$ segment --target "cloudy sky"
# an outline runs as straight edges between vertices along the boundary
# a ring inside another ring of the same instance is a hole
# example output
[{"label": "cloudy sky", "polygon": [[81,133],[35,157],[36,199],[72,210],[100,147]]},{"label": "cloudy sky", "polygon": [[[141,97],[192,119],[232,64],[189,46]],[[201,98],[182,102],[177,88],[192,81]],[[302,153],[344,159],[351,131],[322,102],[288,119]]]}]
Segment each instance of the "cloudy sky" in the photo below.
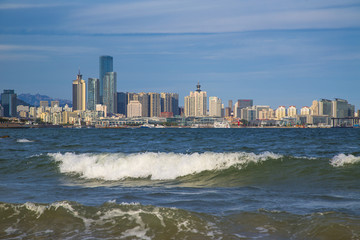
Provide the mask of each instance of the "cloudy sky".
[{"label": "cloudy sky", "polygon": [[269,105],[275,108],[280,105],[295,105],[299,108],[310,105],[313,99],[343,97],[360,108],[360,0],[212,0],[148,0],[98,1],[90,0],[54,1],[36,0],[32,1],[2,0],[0,4],[0,89],[15,89],[16,93],[38,93],[58,98],[71,99],[71,85],[80,67],[84,79],[99,76],[99,55],[110,55],[114,57],[114,71],[118,73],[117,91],[140,92],[178,92],[183,104],[183,97],[193,90],[198,81],[209,96],[219,96],[225,104],[230,100],[252,98],[257,105]]}]

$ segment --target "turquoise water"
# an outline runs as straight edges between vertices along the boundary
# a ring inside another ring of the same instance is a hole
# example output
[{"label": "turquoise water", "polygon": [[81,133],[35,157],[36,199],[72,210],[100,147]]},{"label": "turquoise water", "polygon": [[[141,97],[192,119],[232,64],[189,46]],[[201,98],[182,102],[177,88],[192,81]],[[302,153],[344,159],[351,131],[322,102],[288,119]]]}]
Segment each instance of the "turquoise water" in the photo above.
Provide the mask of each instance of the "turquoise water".
[{"label": "turquoise water", "polygon": [[0,129],[0,136],[9,134],[10,138],[0,139],[0,238],[5,239],[208,239],[360,239],[360,129]]}]

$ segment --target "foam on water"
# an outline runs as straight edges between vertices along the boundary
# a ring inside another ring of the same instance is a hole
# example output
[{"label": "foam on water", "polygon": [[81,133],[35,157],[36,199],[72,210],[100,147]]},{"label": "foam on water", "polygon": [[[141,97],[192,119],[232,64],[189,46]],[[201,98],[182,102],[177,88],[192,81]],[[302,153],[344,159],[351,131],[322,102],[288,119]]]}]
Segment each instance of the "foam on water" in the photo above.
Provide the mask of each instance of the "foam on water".
[{"label": "foam on water", "polygon": [[358,163],[360,163],[360,157],[355,156],[350,154],[348,155],[344,154],[340,154],[335,156],[330,160],[330,164],[335,167],[342,167],[346,165],[350,165]]},{"label": "foam on water", "polygon": [[124,154],[120,153],[104,154],[93,154],[87,153],[83,154],[67,153],[53,153],[49,154],[55,161],[60,163],[59,167],[62,173],[74,173],[79,174],[84,178],[92,179],[119,180],[127,178],[144,178],[151,177],[152,180],[162,180],[175,179],[178,177],[199,173],[203,171],[222,170],[234,166],[240,169],[250,163],[257,163],[271,159],[278,159],[283,156],[269,152],[258,154],[241,152],[231,153],[217,153],[211,152],[187,154],[171,153],[160,153],[146,152],[148,153]]}]

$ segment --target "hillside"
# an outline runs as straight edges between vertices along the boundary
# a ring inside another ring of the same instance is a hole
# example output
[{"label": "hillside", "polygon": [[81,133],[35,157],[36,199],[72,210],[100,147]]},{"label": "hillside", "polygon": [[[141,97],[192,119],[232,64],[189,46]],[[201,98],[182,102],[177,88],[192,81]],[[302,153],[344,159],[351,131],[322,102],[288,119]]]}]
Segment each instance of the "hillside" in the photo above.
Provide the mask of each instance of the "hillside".
[{"label": "hillside", "polygon": [[[59,101],[61,107],[65,106],[67,103],[71,108],[72,104],[72,101],[64,99],[52,98],[48,96],[44,95],[36,94],[37,95],[27,94],[20,94],[16,97],[19,99],[30,105],[38,107],[40,105],[40,101],[48,101],[50,106],[50,102],[53,101]],[[19,103],[18,103],[19,105],[21,104]]]}]

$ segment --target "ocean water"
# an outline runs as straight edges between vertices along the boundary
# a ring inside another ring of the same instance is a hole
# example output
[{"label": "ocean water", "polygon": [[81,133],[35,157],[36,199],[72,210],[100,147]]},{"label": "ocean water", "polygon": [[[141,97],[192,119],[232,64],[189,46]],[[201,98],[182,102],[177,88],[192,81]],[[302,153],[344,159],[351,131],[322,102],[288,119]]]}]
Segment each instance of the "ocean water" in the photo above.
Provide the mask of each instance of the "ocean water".
[{"label": "ocean water", "polygon": [[0,129],[0,136],[9,135],[9,138],[0,138],[0,239],[360,239],[360,129]]}]

